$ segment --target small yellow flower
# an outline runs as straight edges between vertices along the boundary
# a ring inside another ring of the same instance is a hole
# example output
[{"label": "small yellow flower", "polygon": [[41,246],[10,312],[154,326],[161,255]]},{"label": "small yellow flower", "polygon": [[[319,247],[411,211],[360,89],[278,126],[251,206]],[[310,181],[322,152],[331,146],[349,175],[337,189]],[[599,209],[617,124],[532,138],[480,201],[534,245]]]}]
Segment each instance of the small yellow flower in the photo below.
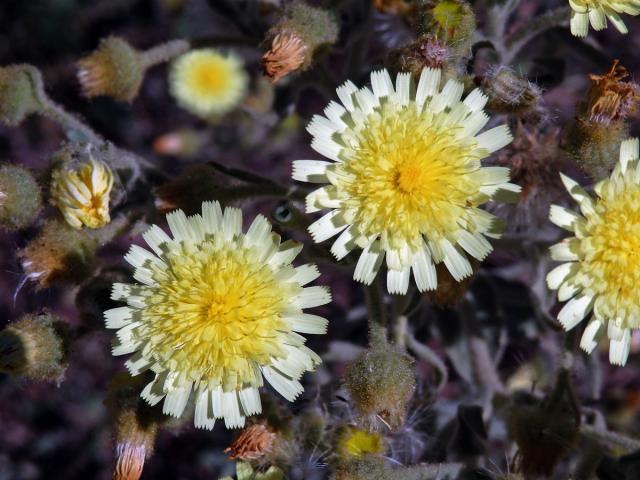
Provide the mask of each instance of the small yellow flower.
[{"label": "small yellow flower", "polygon": [[248,77],[240,58],[232,54],[225,56],[211,48],[192,51],[181,56],[172,63],[170,78],[171,92],[183,108],[199,116],[206,118],[216,115],[221,115],[233,109],[242,99],[247,91]]},{"label": "small yellow flower", "polygon": [[180,209],[166,216],[173,239],[157,226],[152,226],[143,236],[153,253],[135,244],[124,258],[135,268],[134,278],[141,284],[113,284],[112,299],[125,301],[129,305],[105,311],[106,328],[118,329],[113,355],[136,354],[125,363],[132,376],[150,369],[156,377],[140,394],[152,406],[164,399],[163,413],[177,417],[181,415],[193,390],[195,394],[195,426],[212,429],[216,418],[224,418],[227,429],[244,426],[245,417],[259,413],[262,408],[258,390],[266,380],[287,400],[292,401],[304,390],[299,380],[304,372],[313,370],[321,361],[318,355],[304,345],[306,339],[297,333],[321,334],[326,331],[327,319],[304,313],[302,309],[327,304],[330,300],[329,290],[321,286],[302,287],[320,276],[316,266],[308,264],[294,268],[291,263],[303,247],[292,240],[282,243],[264,216],[257,216],[246,233],[242,233],[242,214],[239,209],[228,208],[223,212],[218,202],[204,202],[201,215],[188,217]]},{"label": "small yellow flower", "polygon": [[630,348],[631,330],[640,328],[640,303],[636,290],[640,282],[640,167],[638,138],[622,141],[619,160],[610,178],[600,181],[595,187],[595,199],[573,180],[561,174],[562,181],[572,197],[578,202],[582,215],[557,205],[551,205],[550,220],[558,226],[574,233],[575,237],[570,237],[551,247],[551,256],[554,260],[566,262],[552,270],[547,277],[549,289],[558,290],[558,301],[567,301],[558,315],[558,320],[566,330],[571,329],[592,312],[592,318],[583,333],[580,346],[590,354],[597,345],[597,339],[606,332],[610,340],[609,358],[612,364],[622,365],[626,363]]},{"label": "small yellow flower", "polygon": [[67,222],[73,227],[79,229],[84,225],[94,229],[102,227],[110,222],[109,205],[109,198],[113,183],[113,175],[109,167],[105,163],[92,158],[89,162],[84,163],[75,168],[67,168],[63,167],[55,170],[52,175],[51,192],[51,202],[59,208]]},{"label": "small yellow flower", "polygon": [[607,28],[607,19],[612,22],[617,30],[625,35],[628,31],[626,26],[619,14],[626,13],[634,16],[640,14],[640,3],[634,0],[568,0],[572,10],[570,25],[572,34],[579,37],[584,37],[588,34],[589,23],[597,31]]},{"label": "small yellow flower", "polygon": [[384,444],[382,436],[374,432],[369,432],[352,427],[348,427],[339,435],[338,447],[338,451],[344,459],[350,459],[359,458],[368,454],[381,454],[384,450]]},{"label": "small yellow flower", "polygon": [[482,261],[493,248],[484,236],[497,237],[501,227],[496,218],[478,207],[488,201],[517,198],[518,186],[509,183],[509,169],[504,167],[482,167],[480,160],[509,143],[512,138],[507,126],[501,125],[477,135],[490,119],[483,110],[488,98],[476,88],[462,102],[463,84],[451,79],[440,90],[441,70],[424,69],[416,89],[412,85],[409,73],[398,74],[395,87],[387,70],[373,72],[371,76],[372,91],[367,87],[359,89],[350,81],[336,90],[343,105],[332,101],[325,110],[325,116],[315,116],[307,129],[313,137],[312,148],[332,161],[296,160],[293,166],[293,178],[301,181],[330,184],[308,194],[305,210],[310,213],[326,208],[333,210],[308,227],[316,243],[340,234],[330,250],[339,260],[358,247],[363,249],[355,269],[354,278],[366,284],[373,281],[385,257],[388,269],[387,284],[389,293],[406,294],[412,270],[419,291],[433,290],[437,287],[436,264],[443,262],[457,281],[472,275],[472,268],[464,252]]}]

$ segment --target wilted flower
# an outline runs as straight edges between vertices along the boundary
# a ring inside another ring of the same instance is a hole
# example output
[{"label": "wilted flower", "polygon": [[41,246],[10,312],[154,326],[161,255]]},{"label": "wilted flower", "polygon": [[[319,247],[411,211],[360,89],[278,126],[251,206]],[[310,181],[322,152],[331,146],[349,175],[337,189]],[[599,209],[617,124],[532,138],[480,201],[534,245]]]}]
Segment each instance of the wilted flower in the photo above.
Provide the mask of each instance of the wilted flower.
[{"label": "wilted flower", "polygon": [[607,19],[612,22],[615,27],[619,32],[624,34],[628,32],[627,27],[620,17],[619,13],[626,13],[634,16],[640,14],[640,7],[634,0],[568,0],[572,10],[570,24],[572,34],[579,37],[584,37],[588,34],[589,22],[596,32],[607,27]]},{"label": "wilted flower", "polygon": [[361,89],[348,82],[336,90],[343,105],[332,101],[325,110],[326,117],[315,115],[307,130],[313,135],[312,148],[333,161],[299,160],[293,164],[293,178],[302,181],[331,184],[308,194],[306,205],[308,214],[328,207],[333,210],[311,225],[309,231],[317,243],[340,234],[330,250],[339,260],[358,247],[363,248],[353,278],[368,285],[373,281],[385,257],[388,269],[387,286],[390,293],[406,293],[412,269],[419,291],[432,290],[437,287],[435,264],[443,262],[457,281],[472,275],[472,268],[464,252],[482,261],[493,248],[485,238],[499,235],[500,225],[495,217],[478,207],[489,200],[514,199],[520,187],[509,183],[509,169],[504,167],[481,167],[481,159],[508,144],[512,138],[507,126],[501,125],[477,135],[490,119],[483,110],[487,97],[476,89],[462,102],[463,84],[450,79],[440,91],[441,70],[424,69],[414,95],[409,73],[398,74],[395,88],[387,71],[372,72],[371,79],[373,91],[366,87]]},{"label": "wilted flower", "polygon": [[553,223],[576,234],[551,247],[551,255],[554,260],[566,262],[552,270],[547,277],[548,287],[558,291],[558,300],[567,302],[558,315],[558,320],[566,330],[573,328],[592,311],[593,315],[582,336],[580,347],[590,354],[596,346],[598,338],[606,332],[610,340],[609,358],[612,364],[622,365],[626,363],[630,348],[631,330],[640,327],[640,306],[636,288],[640,281],[640,267],[637,252],[640,247],[640,219],[638,207],[640,203],[640,175],[638,138],[622,141],[619,160],[610,178],[600,181],[595,187],[596,199],[592,197],[572,179],[562,175],[562,181],[572,197],[579,203],[582,215],[557,205],[551,207],[550,218]]},{"label": "wilted flower", "polygon": [[640,98],[640,88],[636,83],[629,81],[629,74],[626,68],[620,64],[616,59],[608,72],[602,75],[590,74],[589,78],[592,82],[588,95],[585,116],[592,121],[607,125],[614,121],[625,118],[634,111]]},{"label": "wilted flower", "polygon": [[246,93],[248,85],[248,78],[241,59],[233,54],[224,55],[214,49],[202,49],[192,51],[181,56],[174,61],[171,68],[170,85],[172,94],[183,108],[195,114],[206,118],[216,115],[221,115],[228,112],[238,105]]},{"label": "wilted flower", "polygon": [[84,225],[90,228],[100,228],[110,222],[109,205],[109,198],[113,183],[113,175],[109,166],[105,163],[92,158],[89,162],[84,163],[74,168],[60,167],[53,171],[51,185],[51,202],[59,208],[65,219],[72,227],[79,229]]},{"label": "wilted flower", "polygon": [[230,460],[240,459],[246,461],[256,460],[261,458],[270,453],[276,438],[276,434],[265,425],[258,423],[246,427],[230,446],[224,450]]},{"label": "wilted flower", "polygon": [[234,208],[222,210],[218,202],[204,202],[201,215],[187,217],[181,209],[166,216],[173,239],[157,226],[152,226],[143,236],[154,253],[134,244],[125,258],[135,269],[134,278],[142,284],[114,284],[112,299],[125,301],[129,305],[105,311],[106,327],[118,329],[113,355],[137,353],[125,363],[131,374],[136,375],[151,369],[156,378],[143,389],[141,396],[152,406],[164,399],[163,413],[180,418],[193,389],[195,393],[195,426],[212,429],[216,418],[224,418],[227,428],[243,427],[246,417],[260,412],[262,408],[258,388],[263,385],[263,377],[285,398],[292,401],[304,390],[298,379],[304,372],[313,370],[322,360],[304,344],[306,340],[296,332],[318,334],[326,332],[327,320],[321,317],[303,313],[302,309],[322,305],[330,302],[330,293],[324,286],[302,287],[320,276],[314,264],[308,264],[295,268],[290,264],[301,250],[301,245],[291,241],[280,243],[280,237],[272,233],[270,223],[262,216],[256,217],[246,234],[242,234],[242,212]]},{"label": "wilted flower", "polygon": [[268,48],[262,58],[262,64],[266,75],[274,83],[292,72],[309,68],[318,49],[326,45],[335,43],[338,36],[338,26],[334,15],[327,10],[313,6],[303,1],[290,1],[283,10],[281,18],[269,31],[266,36],[265,44]]}]

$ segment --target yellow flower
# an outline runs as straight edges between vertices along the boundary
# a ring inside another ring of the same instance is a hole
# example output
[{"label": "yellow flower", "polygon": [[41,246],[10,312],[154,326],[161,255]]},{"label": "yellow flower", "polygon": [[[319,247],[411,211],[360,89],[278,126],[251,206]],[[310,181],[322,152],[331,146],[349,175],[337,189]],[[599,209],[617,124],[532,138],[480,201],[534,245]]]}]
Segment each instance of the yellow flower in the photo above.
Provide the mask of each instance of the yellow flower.
[{"label": "yellow flower", "polygon": [[384,445],[382,436],[374,432],[368,432],[352,427],[348,427],[339,435],[339,440],[338,451],[344,459],[355,458],[359,458],[367,454],[381,454],[384,450]]},{"label": "yellow flower", "polygon": [[585,190],[569,177],[561,175],[562,181],[572,197],[578,202],[582,215],[557,205],[551,205],[550,220],[555,224],[574,233],[575,237],[570,237],[551,247],[551,256],[554,260],[566,262],[552,270],[547,277],[549,289],[558,290],[558,300],[563,302],[569,300],[558,314],[558,320],[566,330],[573,328],[592,312],[592,318],[583,333],[580,346],[590,354],[605,330],[610,340],[609,358],[612,364],[622,365],[626,363],[630,347],[631,329],[640,328],[640,304],[637,293],[637,287],[640,283],[640,173],[638,139],[627,139],[621,143],[619,160],[610,178],[600,181],[595,187],[596,198],[592,198]]},{"label": "yellow flower", "polygon": [[457,281],[471,275],[472,269],[464,251],[481,261],[493,249],[484,236],[498,236],[501,226],[497,218],[478,207],[489,200],[515,197],[520,188],[509,183],[509,169],[504,167],[481,167],[481,159],[509,143],[512,137],[505,124],[476,135],[490,119],[483,110],[487,97],[476,89],[462,102],[463,84],[450,79],[440,91],[441,70],[424,69],[416,89],[412,87],[410,74],[398,74],[395,87],[386,69],[371,74],[372,89],[359,89],[350,81],[336,90],[343,105],[332,101],[325,110],[326,117],[315,115],[307,130],[314,136],[311,147],[334,162],[300,159],[293,164],[293,178],[302,181],[331,184],[313,191],[307,198],[306,209],[309,214],[327,208],[334,209],[311,225],[309,230],[315,241],[320,242],[340,234],[330,250],[339,260],[357,247],[364,249],[355,268],[354,278],[366,284],[373,281],[386,255],[388,291],[392,293],[406,293],[412,269],[419,291],[432,290],[437,286],[435,264],[443,262]]},{"label": "yellow flower", "polygon": [[55,170],[52,175],[51,192],[51,202],[59,208],[67,222],[73,227],[79,229],[84,225],[94,229],[102,227],[110,222],[109,207],[109,198],[113,183],[113,175],[107,164],[92,158],[89,162],[84,163],[78,167],[69,169],[64,167]]},{"label": "yellow flower", "polygon": [[640,3],[634,0],[568,0],[572,10],[570,25],[572,34],[579,37],[584,37],[588,34],[589,23],[597,31],[607,28],[607,19],[611,21],[619,32],[625,34],[628,32],[626,25],[620,17],[619,13],[626,13],[634,16],[640,14]]},{"label": "yellow flower", "polygon": [[125,301],[129,305],[105,311],[106,328],[118,329],[113,355],[136,354],[125,363],[132,376],[147,370],[154,372],[156,378],[143,389],[141,396],[152,406],[164,399],[163,413],[177,417],[181,415],[193,389],[195,396],[195,426],[212,429],[216,418],[224,418],[227,428],[242,427],[247,416],[262,412],[258,389],[265,379],[286,399],[292,401],[304,390],[299,380],[304,372],[313,370],[322,360],[304,344],[306,339],[297,333],[323,334],[328,322],[322,317],[303,313],[302,309],[322,305],[330,302],[330,293],[324,286],[302,287],[320,276],[316,266],[309,263],[295,268],[290,264],[301,250],[301,245],[291,241],[282,243],[264,216],[257,216],[246,233],[242,234],[242,214],[239,209],[228,208],[223,212],[218,202],[204,202],[201,215],[187,217],[180,209],[166,216],[173,239],[157,226],[152,226],[143,236],[153,253],[135,244],[124,258],[135,268],[134,278],[141,284],[113,284],[112,299]]},{"label": "yellow flower", "polygon": [[170,81],[171,92],[183,108],[195,114],[205,118],[226,113],[234,108],[243,98],[247,90],[248,78],[241,59],[232,54],[225,56],[212,49],[201,49],[184,54],[174,61],[171,68]]}]

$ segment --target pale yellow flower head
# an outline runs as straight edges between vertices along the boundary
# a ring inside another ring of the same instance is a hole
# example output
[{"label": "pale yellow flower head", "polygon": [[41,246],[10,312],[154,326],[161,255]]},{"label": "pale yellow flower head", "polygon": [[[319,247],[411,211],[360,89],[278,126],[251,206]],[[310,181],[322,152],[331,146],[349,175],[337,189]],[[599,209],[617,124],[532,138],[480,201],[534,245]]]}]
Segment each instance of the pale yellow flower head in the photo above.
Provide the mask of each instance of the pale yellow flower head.
[{"label": "pale yellow flower head", "polygon": [[640,283],[640,169],[638,139],[634,138],[622,141],[619,161],[610,177],[595,185],[595,199],[571,178],[561,175],[562,181],[572,197],[580,206],[581,214],[553,204],[550,210],[550,221],[575,234],[550,248],[553,260],[565,262],[551,271],[546,278],[549,288],[558,291],[558,301],[567,301],[558,315],[558,320],[566,330],[571,329],[591,313],[591,318],[582,336],[581,347],[589,353],[597,346],[597,339],[606,334],[610,340],[609,356],[611,364],[622,365],[626,363],[630,348],[631,330],[640,328],[640,299],[637,294]]},{"label": "pale yellow flower head", "polygon": [[172,63],[170,77],[170,88],[173,95],[183,108],[199,116],[206,118],[226,113],[236,107],[246,94],[248,83],[248,79],[242,60],[233,54],[224,55],[214,49],[202,49],[192,51],[181,56]]},{"label": "pale yellow flower head", "polygon": [[498,236],[501,228],[498,218],[479,208],[486,201],[517,198],[518,186],[509,183],[509,169],[504,167],[482,167],[481,160],[510,142],[512,137],[505,124],[478,134],[490,119],[483,110],[488,98],[477,88],[461,101],[464,87],[460,82],[450,80],[441,88],[441,70],[424,69],[416,88],[408,73],[399,74],[394,85],[386,69],[371,74],[372,90],[366,87],[359,89],[349,81],[337,90],[341,103],[331,102],[325,110],[325,116],[315,116],[307,129],[313,136],[312,147],[331,161],[297,160],[293,166],[293,178],[302,181],[328,184],[308,194],[305,210],[310,213],[327,208],[332,210],[310,226],[309,231],[317,243],[338,235],[330,251],[339,260],[357,248],[362,248],[353,278],[366,284],[373,281],[386,255],[388,292],[406,294],[412,270],[419,291],[432,290],[437,287],[436,264],[443,262],[457,281],[472,275],[472,267],[464,252],[482,261],[493,248],[485,237]]},{"label": "pale yellow flower head", "polygon": [[144,388],[140,396],[153,406],[164,399],[163,413],[180,417],[193,390],[195,397],[195,426],[212,429],[216,418],[224,418],[227,428],[243,427],[246,417],[262,412],[259,390],[265,380],[286,399],[292,401],[304,390],[299,380],[304,372],[314,370],[321,360],[315,353],[304,345],[306,339],[298,333],[321,334],[326,331],[327,320],[319,316],[303,313],[303,309],[326,304],[331,300],[329,290],[319,286],[304,287],[320,275],[314,264],[293,267],[291,263],[303,247],[293,241],[281,242],[264,216],[257,216],[246,233],[242,233],[242,212],[234,208],[222,210],[218,202],[204,202],[201,215],[187,217],[180,209],[166,216],[173,239],[157,226],[152,226],[143,236],[152,252],[134,244],[125,258],[135,268],[134,277],[139,284],[113,284],[112,299],[126,301],[128,305],[105,311],[106,327],[118,330],[113,355],[134,354],[125,364],[132,376],[151,369],[156,378]]},{"label": "pale yellow flower head", "polygon": [[572,10],[570,25],[572,34],[579,37],[586,37],[588,32],[589,24],[597,31],[607,28],[607,20],[611,21],[617,30],[625,35],[628,31],[626,26],[619,14],[624,13],[634,16],[640,14],[640,3],[636,0],[568,0]]},{"label": "pale yellow flower head", "polygon": [[51,190],[51,202],[59,208],[65,219],[72,227],[80,229],[83,225],[94,229],[102,227],[110,222],[109,205],[110,195],[113,185],[113,173],[106,163],[91,158],[89,161],[72,168],[62,167],[55,170],[52,175]]}]

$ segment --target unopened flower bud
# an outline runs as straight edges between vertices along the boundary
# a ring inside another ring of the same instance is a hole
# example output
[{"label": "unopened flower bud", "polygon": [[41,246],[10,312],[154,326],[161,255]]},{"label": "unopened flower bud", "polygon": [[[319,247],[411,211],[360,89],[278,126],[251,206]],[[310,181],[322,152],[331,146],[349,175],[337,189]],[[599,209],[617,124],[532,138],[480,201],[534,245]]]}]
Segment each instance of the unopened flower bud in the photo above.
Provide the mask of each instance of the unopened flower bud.
[{"label": "unopened flower bud", "polygon": [[331,478],[331,480],[387,480],[391,478],[399,478],[393,470],[386,463],[384,459],[376,456],[367,456],[363,458],[340,464]]},{"label": "unopened flower bud", "polygon": [[266,425],[260,423],[251,425],[245,428],[229,447],[224,450],[230,460],[241,459],[239,460],[250,461],[258,460],[270,454],[272,450],[277,437],[275,433]]},{"label": "unopened flower bud", "polygon": [[423,18],[421,22],[423,32],[430,32],[445,43],[456,54],[466,56],[470,53],[471,45],[476,26],[476,22],[472,7],[468,3],[463,0],[437,0],[434,2],[424,2],[425,6],[422,11]]},{"label": "unopened flower bud", "polygon": [[22,167],[15,165],[5,165],[0,168],[0,226],[9,229],[16,229],[23,228],[31,224],[37,216],[42,206],[42,197],[40,188],[36,180],[28,170]]},{"label": "unopened flower bud", "polygon": [[106,95],[125,102],[130,102],[137,96],[144,77],[145,69],[140,52],[122,38],[112,36],[101,40],[98,49],[78,62],[78,80],[82,88],[83,93],[87,98]]},{"label": "unopened flower bud", "polygon": [[400,48],[390,51],[387,58],[387,64],[393,71],[400,72],[411,72],[414,78],[418,79],[423,69],[428,68],[442,69],[446,67],[449,56],[449,49],[442,41],[433,35],[427,34],[408,44]]},{"label": "unopened flower bud", "polygon": [[263,55],[262,62],[265,74],[275,83],[291,72],[305,70],[311,66],[314,56],[320,48],[335,43],[338,36],[338,22],[331,12],[309,5],[302,1],[294,1],[286,7],[280,20],[271,28],[266,37],[267,52]]},{"label": "unopened flower bud", "polygon": [[487,109],[499,113],[505,113],[517,115],[521,117],[531,113],[537,109],[541,109],[542,92],[540,88],[529,80],[508,67],[504,66],[495,66],[489,70],[481,80],[481,85],[485,93],[488,97]]},{"label": "unopened flower bud", "polygon": [[629,114],[634,111],[640,98],[640,86],[628,80],[628,74],[625,68],[616,60],[609,71],[603,75],[590,75],[591,86],[587,94],[587,99],[579,105],[577,115],[573,123],[568,128],[565,140],[564,147],[572,156],[578,165],[587,173],[596,179],[600,178],[609,174],[618,160],[620,142],[629,136],[629,131],[625,120]]},{"label": "unopened flower bud", "polygon": [[189,48],[188,43],[179,40],[167,43],[145,52],[139,51],[122,38],[112,36],[101,40],[98,48],[88,56],[78,61],[78,68],[77,77],[84,95],[89,98],[100,96],[109,96],[124,102],[131,102],[138,94],[147,69],[154,65],[170,59]]},{"label": "unopened flower bud", "polygon": [[0,371],[23,376],[33,380],[58,382],[62,377],[66,368],[67,351],[66,344],[66,329],[63,323],[49,314],[40,314],[38,315],[27,315],[15,322],[10,323],[4,330],[0,331]]},{"label": "unopened flower bud", "polygon": [[4,67],[0,67],[0,123],[10,126],[16,126],[22,122],[28,115],[38,112],[41,108],[41,104],[38,98],[38,84],[39,76],[37,71],[34,67],[27,65],[12,65]]},{"label": "unopened flower bud", "polygon": [[65,222],[57,220],[47,221],[37,236],[18,252],[22,267],[28,279],[35,281],[40,288],[47,288],[54,283],[78,283],[88,277],[93,268],[95,260],[95,251],[98,241],[83,230],[77,230],[71,227]]},{"label": "unopened flower bud", "polygon": [[345,379],[345,384],[355,405],[359,424],[368,430],[380,428],[382,422],[391,429],[395,430],[402,426],[405,420],[407,404],[415,388],[415,376],[413,366],[413,360],[405,354],[388,349],[369,349],[358,356],[349,366]]},{"label": "unopened flower bud", "polygon": [[113,173],[107,164],[92,157],[87,161],[76,165],[62,164],[53,171],[50,190],[51,198],[51,203],[58,207],[68,224],[79,230],[83,225],[94,229],[102,227],[110,222],[109,205],[110,192],[113,186]]}]

